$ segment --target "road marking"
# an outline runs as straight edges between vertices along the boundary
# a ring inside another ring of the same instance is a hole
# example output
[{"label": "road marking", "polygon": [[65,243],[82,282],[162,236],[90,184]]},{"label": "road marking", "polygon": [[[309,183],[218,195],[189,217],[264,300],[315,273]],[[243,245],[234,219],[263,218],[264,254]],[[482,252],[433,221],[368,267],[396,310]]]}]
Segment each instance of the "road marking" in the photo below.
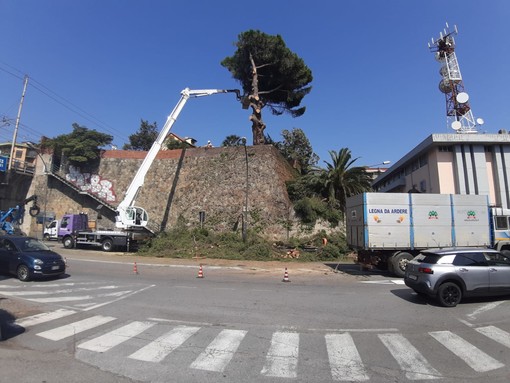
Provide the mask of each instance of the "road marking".
[{"label": "road marking", "polygon": [[67,316],[77,312],[73,310],[63,309],[59,309],[54,311],[42,313],[20,319],[15,321],[15,324],[24,327],[28,327],[36,325],[47,322]]},{"label": "road marking", "polygon": [[97,315],[89,318],[66,325],[50,330],[46,331],[36,334],[37,335],[50,340],[56,341],[61,340],[79,333],[102,325],[117,319],[113,317]]},{"label": "road marking", "polygon": [[292,332],[277,332],[272,335],[271,345],[266,357],[266,362],[261,372],[262,375],[274,377],[295,378],[297,377],[297,368],[299,349],[299,334]]},{"label": "road marking", "polygon": [[154,325],[156,323],[150,322],[144,322],[136,321],[114,330],[108,333],[80,344],[78,347],[87,350],[97,352],[105,352],[129,339],[138,335]]},{"label": "road marking", "polygon": [[319,332],[325,332],[332,333],[337,332],[341,333],[348,332],[350,333],[355,332],[360,332],[364,333],[371,332],[396,332],[400,330],[396,328],[369,328],[365,329],[361,328],[341,329],[326,329],[310,328],[306,330],[308,331]]},{"label": "road marking", "polygon": [[487,327],[483,327],[475,328],[475,330],[482,334],[499,343],[509,348],[510,348],[510,333],[509,333],[498,328],[494,326],[485,326]]},{"label": "road marking", "polygon": [[504,366],[503,364],[488,355],[459,336],[449,331],[438,331],[428,333],[444,346],[468,364],[468,366],[478,372],[485,372],[500,368]]},{"label": "road marking", "polygon": [[[118,288],[120,286],[101,286],[97,287],[86,287],[70,289],[44,291],[37,290],[21,291],[10,292],[9,295],[14,296],[20,296],[41,295],[45,295],[52,294],[50,295],[61,294],[66,294],[81,291],[111,290]],[[0,295],[1,294],[5,293],[0,291]]]},{"label": "road marking", "polygon": [[364,281],[360,281],[360,283],[369,284],[391,284],[404,285],[405,283],[403,279],[398,279],[400,280],[382,280]]},{"label": "road marking", "polygon": [[116,302],[131,296],[143,291],[151,288],[157,286],[153,284],[142,288],[138,290],[136,290],[124,295],[110,301],[104,302],[84,309],[84,311],[88,311],[94,309]]},{"label": "road marking", "polygon": [[210,371],[222,372],[229,363],[247,332],[242,330],[222,330],[218,335],[190,366],[191,368]]},{"label": "road marking", "polygon": [[441,378],[441,374],[431,366],[429,362],[425,358],[402,334],[379,334],[378,336],[383,343],[390,352],[406,375],[407,378],[411,380],[417,380],[436,379]]},{"label": "road marking", "polygon": [[92,299],[108,297],[122,297],[133,292],[129,290],[127,291],[122,291],[110,293],[93,295],[73,296],[58,297],[44,298],[26,298],[27,300],[36,302],[41,303],[54,303],[74,301],[88,300]]},{"label": "road marking", "polygon": [[177,323],[189,325],[202,326],[213,326],[213,323],[205,322],[196,322],[190,321],[176,320],[160,318],[147,318],[148,320],[153,321],[160,322]]},{"label": "road marking", "polygon": [[326,334],[325,337],[329,360],[333,380],[338,381],[364,381],[369,379],[358,351],[350,334],[346,333],[342,334]]},{"label": "road marking", "polygon": [[484,312],[491,310],[505,302],[503,301],[495,301],[497,302],[492,302],[480,307],[476,310],[470,314],[466,315],[471,319],[476,319],[476,316]]},{"label": "road marking", "polygon": [[129,358],[149,362],[160,362],[169,354],[174,350],[180,346],[190,337],[198,331],[201,327],[180,326],[153,341],[129,356]]}]

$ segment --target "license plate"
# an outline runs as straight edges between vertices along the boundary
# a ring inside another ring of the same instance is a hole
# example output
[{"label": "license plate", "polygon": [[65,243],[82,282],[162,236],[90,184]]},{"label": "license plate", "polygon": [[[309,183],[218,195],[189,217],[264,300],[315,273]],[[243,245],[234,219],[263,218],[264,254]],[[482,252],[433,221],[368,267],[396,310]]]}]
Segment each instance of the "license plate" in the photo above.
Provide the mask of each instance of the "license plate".
[{"label": "license plate", "polygon": [[53,266],[52,265],[51,270],[59,270],[60,268],[60,266],[56,265],[57,266]]},{"label": "license plate", "polygon": [[412,274],[411,274],[407,277],[412,280],[417,280],[417,276]]}]

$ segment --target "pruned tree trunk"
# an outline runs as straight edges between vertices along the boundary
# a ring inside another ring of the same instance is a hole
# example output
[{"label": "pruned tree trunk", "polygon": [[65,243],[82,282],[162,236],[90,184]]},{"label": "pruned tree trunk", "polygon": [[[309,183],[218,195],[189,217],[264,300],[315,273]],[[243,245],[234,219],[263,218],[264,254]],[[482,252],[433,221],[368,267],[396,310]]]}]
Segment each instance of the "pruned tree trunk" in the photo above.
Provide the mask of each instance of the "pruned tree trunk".
[{"label": "pruned tree trunk", "polygon": [[253,58],[250,52],[250,59],[252,67],[252,92],[249,96],[250,104],[253,112],[250,118],[252,125],[253,145],[261,145],[265,144],[265,140],[264,131],[266,126],[262,119],[262,110],[264,105],[259,96],[257,68],[253,59]]}]

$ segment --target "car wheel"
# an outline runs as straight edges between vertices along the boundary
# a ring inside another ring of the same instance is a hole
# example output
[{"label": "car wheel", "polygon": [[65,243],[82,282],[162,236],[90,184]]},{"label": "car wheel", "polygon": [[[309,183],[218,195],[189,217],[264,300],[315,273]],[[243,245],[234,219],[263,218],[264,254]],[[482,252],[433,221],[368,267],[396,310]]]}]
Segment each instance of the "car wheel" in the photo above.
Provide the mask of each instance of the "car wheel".
[{"label": "car wheel", "polygon": [[113,248],[113,243],[111,239],[105,239],[102,243],[102,250],[106,252],[108,252],[112,250]]},{"label": "car wheel", "polygon": [[401,252],[391,257],[390,262],[392,266],[392,272],[398,277],[402,277],[402,279],[405,275],[405,270],[408,262],[413,259],[412,255],[406,252]]},{"label": "car wheel", "polygon": [[74,241],[72,237],[68,236],[63,239],[63,243],[64,247],[69,249],[74,247]]},{"label": "car wheel", "polygon": [[439,288],[437,297],[441,305],[447,307],[455,307],[461,301],[462,297],[462,291],[460,287],[456,284],[451,282],[443,283]]},{"label": "car wheel", "polygon": [[24,282],[29,281],[30,277],[30,275],[28,267],[26,265],[22,264],[23,265],[18,266],[17,272],[17,276],[19,280]]},{"label": "car wheel", "polygon": [[50,235],[46,233],[45,235],[44,233],[43,240],[46,241],[50,241]]}]

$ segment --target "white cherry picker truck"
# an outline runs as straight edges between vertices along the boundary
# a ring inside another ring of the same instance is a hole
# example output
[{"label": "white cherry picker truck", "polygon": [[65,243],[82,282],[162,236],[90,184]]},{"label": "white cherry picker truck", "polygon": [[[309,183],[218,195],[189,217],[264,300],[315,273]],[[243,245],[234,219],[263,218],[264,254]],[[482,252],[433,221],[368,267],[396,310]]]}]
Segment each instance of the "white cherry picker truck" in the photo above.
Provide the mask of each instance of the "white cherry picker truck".
[{"label": "white cherry picker truck", "polygon": [[[88,226],[88,218],[86,214],[65,214],[59,222],[54,222],[52,226],[57,227],[56,235],[62,242],[65,248],[84,247],[100,248],[104,251],[110,251],[119,248],[129,251],[136,248],[139,242],[148,238],[147,232],[153,234],[147,227],[149,218],[147,212],[144,208],[135,206],[135,200],[144,183],[145,176],[161,148],[164,141],[185,104],[189,98],[195,98],[222,93],[236,93],[237,99],[241,99],[239,90],[235,89],[226,90],[214,89],[192,90],[185,88],[181,93],[181,98],[167,119],[165,124],[143,161],[127,190],[124,198],[116,208],[115,230],[91,230]],[[44,235],[46,239],[54,238],[55,234]]]}]

